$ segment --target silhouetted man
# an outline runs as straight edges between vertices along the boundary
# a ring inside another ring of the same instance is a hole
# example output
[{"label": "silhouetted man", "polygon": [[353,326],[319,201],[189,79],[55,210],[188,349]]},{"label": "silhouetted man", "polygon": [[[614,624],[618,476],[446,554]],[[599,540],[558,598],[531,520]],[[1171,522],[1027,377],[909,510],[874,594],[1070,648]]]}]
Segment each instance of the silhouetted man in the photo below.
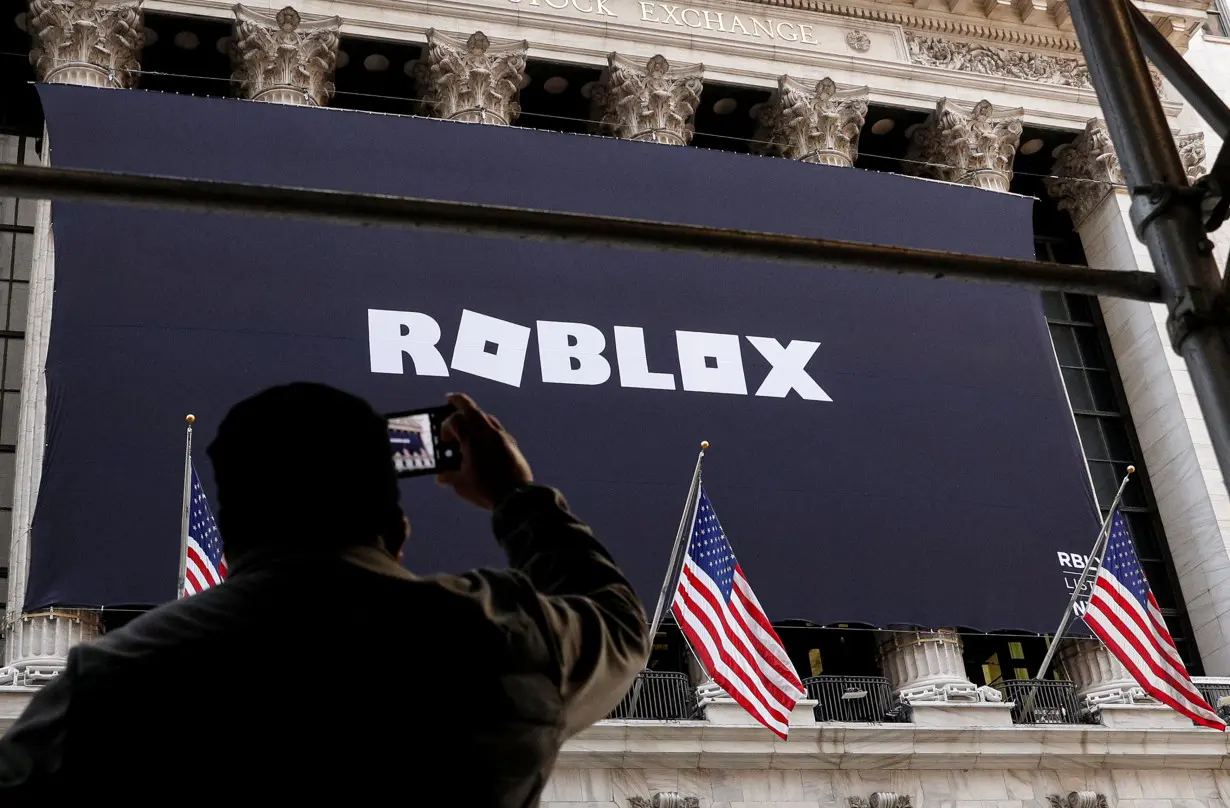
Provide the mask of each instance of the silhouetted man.
[{"label": "silhouetted man", "polygon": [[463,499],[493,512],[493,530],[512,568],[417,578],[397,562],[409,527],[401,511],[385,421],[362,400],[321,385],[295,384],[266,391],[233,407],[208,450],[216,475],[219,525],[230,570],[226,583],[159,608],[70,653],[66,671],[42,690],[0,744],[0,805],[58,805],[71,796],[118,797],[117,805],[202,803],[257,793],[294,805],[294,798],[371,798],[407,805],[534,806],[564,739],[611,711],[646,660],[648,641],[645,615],[631,587],[609,556],[554,490],[532,484],[531,470],[510,436],[466,396],[449,397],[458,411],[442,425],[442,439],[462,444],[462,468],[440,478]]}]

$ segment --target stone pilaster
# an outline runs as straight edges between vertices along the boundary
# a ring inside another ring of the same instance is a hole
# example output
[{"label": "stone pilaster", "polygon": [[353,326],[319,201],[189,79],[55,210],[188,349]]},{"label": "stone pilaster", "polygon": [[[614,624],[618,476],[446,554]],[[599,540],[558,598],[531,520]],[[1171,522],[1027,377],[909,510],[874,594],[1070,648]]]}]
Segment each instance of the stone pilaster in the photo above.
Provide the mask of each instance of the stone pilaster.
[{"label": "stone pilaster", "polygon": [[1092,640],[1073,640],[1067,642],[1060,654],[1060,658],[1069,678],[1077,688],[1077,695],[1082,707],[1092,708],[1104,704],[1132,704],[1152,701],[1127,670],[1108,650],[1102,643]]},{"label": "stone pilaster", "polygon": [[[1217,676],[1230,675],[1230,501],[1202,413],[1196,401],[1193,385],[1183,360],[1171,348],[1164,305],[1104,297],[1099,301],[1120,374],[1183,597],[1206,674]],[[1109,270],[1152,272],[1154,268],[1147,248],[1136,239],[1129,215],[1131,200],[1104,124],[1096,119],[1057,159],[1048,190],[1072,216],[1091,267]],[[1202,174],[1203,145],[1199,137],[1179,136],[1179,149],[1189,178]]]},{"label": "stone pilaster", "polygon": [[663,56],[656,55],[643,64],[616,54],[611,54],[600,81],[593,89],[593,116],[601,132],[625,139],[680,145],[689,144],[693,131],[693,118],[702,90],[703,65],[671,66]]},{"label": "stone pilaster", "polygon": [[1011,180],[1013,163],[1023,129],[1022,110],[996,111],[989,101],[984,100],[971,107],[943,98],[928,119],[913,132],[904,167],[907,173],[997,191],[1007,191]]},{"label": "stone pilaster", "polygon": [[32,38],[30,58],[39,81],[95,87],[128,88],[134,86],[139,69],[138,58],[145,41],[139,2],[97,2],[93,0],[30,0],[28,29]]},{"label": "stone pilaster", "polygon": [[231,51],[232,76],[238,84],[240,93],[245,99],[294,105],[326,106],[334,91],[332,78],[336,64],[341,20],[337,17],[305,21],[295,9],[288,6],[273,14],[237,5],[234,9],[235,18],[233,43]]},{"label": "stone pilaster", "polygon": [[[38,685],[57,675],[64,668],[69,647],[99,635],[97,612],[57,609],[23,614],[30,557],[30,528],[40,480],[45,442],[47,394],[45,369],[48,350],[54,277],[54,253],[50,200],[40,200],[35,204],[34,252],[29,285],[29,304],[26,328],[26,350],[23,362],[16,459],[16,478],[9,562],[7,609],[5,617],[5,657],[0,672],[0,685]],[[46,165],[49,151],[47,130],[44,126],[41,163]],[[77,75],[90,75],[84,70]]]},{"label": "stone pilaster", "polygon": [[524,41],[494,44],[480,31],[463,41],[434,30],[428,30],[424,61],[415,69],[418,89],[428,113],[434,117],[463,122],[509,125],[520,114],[518,95],[525,76],[528,43]]},{"label": "stone pilaster", "polygon": [[978,688],[966,675],[963,657],[963,644],[957,633],[945,631],[887,632],[880,645],[880,654],[883,671],[892,684],[895,695],[909,703],[959,701],[977,702],[984,699]]},{"label": "stone pilaster", "polygon": [[852,168],[857,155],[859,135],[867,112],[867,88],[840,91],[830,78],[823,79],[812,89],[787,76],[781,76],[777,90],[760,109],[758,115],[759,126],[755,139],[760,153],[808,162]]}]

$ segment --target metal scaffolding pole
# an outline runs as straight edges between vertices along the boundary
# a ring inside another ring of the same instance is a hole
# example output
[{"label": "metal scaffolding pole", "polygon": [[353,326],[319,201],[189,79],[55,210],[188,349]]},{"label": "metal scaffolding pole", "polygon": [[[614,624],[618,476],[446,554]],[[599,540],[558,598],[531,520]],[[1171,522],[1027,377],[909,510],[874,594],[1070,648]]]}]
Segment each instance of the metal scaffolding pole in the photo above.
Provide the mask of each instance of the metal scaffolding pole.
[{"label": "metal scaffolding pole", "polygon": [[[1230,356],[1219,273],[1202,219],[1200,196],[1192,192],[1134,28],[1129,0],[1069,0],[1072,18],[1120,165],[1132,196],[1131,217],[1138,238],[1147,246],[1162,287],[1172,345],[1186,362],[1225,479],[1230,479]],[[1202,112],[1217,113],[1211,105]]]},{"label": "metal scaffolding pole", "polygon": [[21,165],[0,165],[0,192],[30,198],[143,206],[210,213],[231,213],[280,218],[306,218],[342,224],[386,226],[664,251],[706,254],[727,258],[788,263],[804,266],[946,278],[1151,301],[1161,301],[1159,281],[1153,273],[1112,271],[1054,263],[996,258],[682,224],[491,205],[370,194]]}]

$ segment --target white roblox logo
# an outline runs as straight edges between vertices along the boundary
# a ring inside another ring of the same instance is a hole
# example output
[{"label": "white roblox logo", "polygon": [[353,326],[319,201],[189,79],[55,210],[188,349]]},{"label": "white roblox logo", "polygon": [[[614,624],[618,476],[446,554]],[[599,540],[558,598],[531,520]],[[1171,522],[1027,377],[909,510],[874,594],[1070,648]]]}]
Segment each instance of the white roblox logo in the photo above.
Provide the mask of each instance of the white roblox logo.
[{"label": "white roblox logo", "polygon": [[[452,369],[517,387],[521,385],[532,328],[468,310],[463,310],[450,362],[446,363],[438,345],[443,334],[437,321],[425,313],[368,309],[370,367],[373,373],[404,374],[404,357],[410,357],[415,375],[447,377]],[[612,377],[611,361],[604,355],[608,339],[602,330],[584,323],[539,320],[535,327],[543,383],[601,386]],[[675,334],[681,387],[684,391],[748,395],[739,335],[676,330]],[[754,395],[784,399],[792,390],[805,400],[831,402],[830,396],[807,374],[806,367],[821,343],[794,339],[784,346],[775,338],[748,336],[746,340],[769,363],[771,369]],[[613,327],[615,360],[621,387],[666,390],[677,390],[675,373],[649,370],[643,328],[628,326]]]}]

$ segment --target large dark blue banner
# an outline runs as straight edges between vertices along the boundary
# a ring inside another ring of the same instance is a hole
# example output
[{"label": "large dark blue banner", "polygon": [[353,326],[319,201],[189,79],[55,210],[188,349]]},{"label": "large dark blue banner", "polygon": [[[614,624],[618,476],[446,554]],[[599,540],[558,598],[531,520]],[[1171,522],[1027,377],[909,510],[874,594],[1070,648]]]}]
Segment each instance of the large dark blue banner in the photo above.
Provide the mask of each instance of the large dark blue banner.
[{"label": "large dark blue banner", "polygon": [[[437,404],[448,390],[468,391],[516,433],[541,480],[558,486],[605,540],[650,604],[657,596],[700,440],[711,440],[705,486],[749,577],[772,619],[1050,630],[1068,594],[1057,551],[1085,552],[1097,528],[1086,475],[1037,296],[1029,291],[612,248],[59,203],[54,210],[56,288],[49,358],[49,443],[35,520],[28,606],[154,604],[174,596],[182,484],[183,415],[197,414],[197,446],[205,446],[230,404],[267,386],[299,379],[324,381],[359,393],[387,412]],[[1031,201],[895,176],[763,158],[518,129],[148,93],[41,87],[56,166],[399,194],[742,228],[1011,257],[1031,256]],[[501,563],[484,518],[424,478],[403,483],[403,501],[414,527],[406,564],[423,572]],[[207,489],[213,476],[197,452]]]}]

